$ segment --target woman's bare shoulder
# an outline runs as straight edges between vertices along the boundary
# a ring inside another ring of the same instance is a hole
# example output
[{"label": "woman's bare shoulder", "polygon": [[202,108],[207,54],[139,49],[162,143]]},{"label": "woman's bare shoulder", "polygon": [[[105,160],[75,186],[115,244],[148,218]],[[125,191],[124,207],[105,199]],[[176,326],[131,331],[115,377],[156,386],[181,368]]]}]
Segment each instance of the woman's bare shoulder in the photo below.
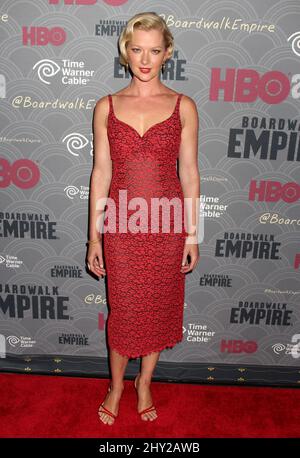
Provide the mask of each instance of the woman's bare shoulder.
[{"label": "woman's bare shoulder", "polygon": [[186,105],[188,107],[197,107],[197,106],[193,98],[183,93],[182,94],[182,103]]},{"label": "woman's bare shoulder", "polygon": [[[96,101],[95,108],[96,111],[101,113],[103,114],[107,114],[109,110],[109,93],[101,97]],[[111,95],[113,95],[112,93]]]},{"label": "woman's bare shoulder", "polygon": [[108,94],[101,97],[96,101],[94,109],[94,118],[96,122],[102,123],[102,122],[106,125],[108,115],[109,111],[109,103]]},{"label": "woman's bare shoulder", "polygon": [[190,120],[194,120],[195,124],[196,123],[198,118],[198,114],[197,105],[193,98],[185,94],[182,94],[180,108],[180,114],[181,120],[183,125],[185,125],[186,121]]},{"label": "woman's bare shoulder", "polygon": [[109,94],[105,95],[99,98],[96,102],[95,107],[98,107],[99,110],[103,109],[103,107],[107,106],[108,102],[108,95]]}]

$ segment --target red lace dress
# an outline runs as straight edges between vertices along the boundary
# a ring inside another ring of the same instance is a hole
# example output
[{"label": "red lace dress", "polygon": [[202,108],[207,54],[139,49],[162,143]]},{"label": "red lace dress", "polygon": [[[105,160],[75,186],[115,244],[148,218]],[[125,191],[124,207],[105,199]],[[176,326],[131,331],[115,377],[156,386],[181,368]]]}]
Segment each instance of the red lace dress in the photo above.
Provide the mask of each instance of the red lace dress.
[{"label": "red lace dress", "polygon": [[[133,127],[115,117],[111,93],[109,96],[109,110],[107,130],[113,167],[111,184],[108,197],[115,203],[115,212],[106,207],[103,238],[103,252],[107,277],[109,314],[107,325],[109,347],[124,356],[135,358],[173,346],[183,339],[183,318],[185,274],[180,272],[185,240],[183,194],[180,181],[177,175],[176,166],[181,137],[181,125],[179,107],[182,94],[178,95],[174,111],[167,119],[152,126],[141,136]],[[162,212],[162,206],[159,211],[160,218],[156,217],[157,213],[151,211],[151,203],[154,197],[171,199],[175,198],[181,205],[181,217],[171,204],[168,219],[171,228],[162,230]],[[137,232],[130,228],[129,220],[144,206],[135,200],[130,207],[130,201],[135,198],[141,198],[147,205],[148,223],[143,217],[135,221],[135,228],[143,221],[145,232]],[[158,232],[151,231],[151,220],[157,223]],[[108,229],[114,214],[115,230]],[[121,207],[125,210],[125,218],[119,214]]]}]

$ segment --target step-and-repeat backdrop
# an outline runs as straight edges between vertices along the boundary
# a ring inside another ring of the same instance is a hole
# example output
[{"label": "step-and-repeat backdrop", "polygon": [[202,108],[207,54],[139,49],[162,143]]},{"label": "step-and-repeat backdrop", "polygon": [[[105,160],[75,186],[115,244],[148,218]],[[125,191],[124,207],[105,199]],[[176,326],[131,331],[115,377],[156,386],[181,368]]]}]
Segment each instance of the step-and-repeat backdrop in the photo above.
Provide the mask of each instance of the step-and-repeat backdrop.
[{"label": "step-and-repeat backdrop", "polygon": [[[0,7],[0,162],[1,166],[0,243],[1,298],[0,303],[0,351],[2,368],[12,356],[47,356],[89,358],[107,358],[106,322],[108,314],[106,279],[97,279],[88,272],[85,265],[88,216],[89,183],[93,159],[92,116],[97,99],[128,85],[131,77],[119,63],[117,42],[122,29],[134,14],[153,10],[165,19],[175,39],[174,54],[161,77],[164,84],[193,98],[197,105],[199,116],[199,168],[201,180],[200,216],[204,222],[204,237],[200,244],[200,262],[194,271],[186,275],[183,342],[161,353],[160,361],[169,363],[179,370],[182,364],[231,365],[253,365],[266,369],[272,367],[299,368],[300,344],[300,225],[299,197],[300,159],[299,113],[300,103],[300,3],[287,0],[220,1],[186,0],[153,1],[122,0],[2,0]],[[77,372],[85,374],[85,363],[77,366]]]}]

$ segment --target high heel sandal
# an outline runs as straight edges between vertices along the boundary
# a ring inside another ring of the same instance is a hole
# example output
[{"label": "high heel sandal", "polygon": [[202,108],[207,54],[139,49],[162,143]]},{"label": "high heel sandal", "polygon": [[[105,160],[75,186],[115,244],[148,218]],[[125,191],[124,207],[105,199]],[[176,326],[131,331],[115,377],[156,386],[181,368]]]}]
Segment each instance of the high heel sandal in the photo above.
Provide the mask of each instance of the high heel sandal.
[{"label": "high heel sandal", "polygon": [[[115,419],[116,419],[118,415],[113,414],[111,411],[104,407],[104,401],[103,401],[100,406],[98,412],[98,414],[103,412],[104,413],[108,414],[109,415]],[[108,388],[108,392],[112,391],[111,390],[111,384]],[[103,410],[100,410],[101,409]]]},{"label": "high heel sandal", "polygon": [[[146,413],[156,410],[156,409],[153,403],[149,407],[137,413],[141,416]],[[137,393],[137,390],[136,381],[139,376],[139,373],[138,375],[134,380],[134,386],[136,390]],[[154,421],[149,418],[148,422],[149,421]],[[145,421],[144,419],[143,421]]]}]

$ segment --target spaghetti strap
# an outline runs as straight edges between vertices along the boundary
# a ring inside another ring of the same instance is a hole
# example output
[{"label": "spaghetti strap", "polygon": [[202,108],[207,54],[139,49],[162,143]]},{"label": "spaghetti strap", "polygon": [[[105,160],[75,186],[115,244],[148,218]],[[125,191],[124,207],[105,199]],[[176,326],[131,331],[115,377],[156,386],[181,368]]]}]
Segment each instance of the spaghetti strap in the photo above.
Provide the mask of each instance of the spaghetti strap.
[{"label": "spaghetti strap", "polygon": [[179,95],[178,95],[175,109],[177,112],[177,110],[179,111],[180,102],[182,97],[183,93],[179,93]]},{"label": "spaghetti strap", "polygon": [[112,98],[111,94],[108,94],[109,104],[109,113],[113,112]]}]

